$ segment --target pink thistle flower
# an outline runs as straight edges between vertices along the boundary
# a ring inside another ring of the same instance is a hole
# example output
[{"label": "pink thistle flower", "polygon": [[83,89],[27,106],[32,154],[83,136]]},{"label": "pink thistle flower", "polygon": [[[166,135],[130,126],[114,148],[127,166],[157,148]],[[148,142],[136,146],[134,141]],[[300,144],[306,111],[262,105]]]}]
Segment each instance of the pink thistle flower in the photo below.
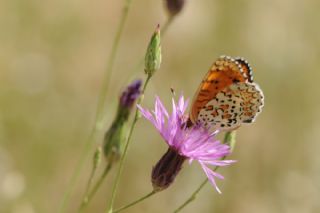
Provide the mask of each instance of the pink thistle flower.
[{"label": "pink thistle flower", "polygon": [[225,178],[208,167],[211,166],[227,166],[236,161],[230,160],[222,160],[220,159],[230,154],[230,148],[228,145],[220,143],[215,137],[218,131],[211,133],[208,129],[198,125],[187,127],[187,123],[188,117],[185,113],[189,101],[185,101],[183,96],[181,96],[177,104],[172,99],[172,112],[169,116],[169,114],[158,97],[156,97],[154,112],[152,112],[139,106],[138,107],[144,117],[150,121],[156,128],[169,146],[169,149],[152,170],[152,181],[154,190],[162,190],[166,188],[171,184],[182,167],[182,165],[185,160],[189,160],[190,164],[193,160],[198,161],[209,180],[218,192],[221,193],[215,182],[215,178],[221,179]]}]

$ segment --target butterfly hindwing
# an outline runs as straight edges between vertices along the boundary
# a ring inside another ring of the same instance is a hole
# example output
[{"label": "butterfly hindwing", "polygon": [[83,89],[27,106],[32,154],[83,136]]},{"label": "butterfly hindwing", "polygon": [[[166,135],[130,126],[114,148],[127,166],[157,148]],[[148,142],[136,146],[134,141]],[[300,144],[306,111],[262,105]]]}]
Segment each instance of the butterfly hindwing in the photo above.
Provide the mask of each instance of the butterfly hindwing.
[{"label": "butterfly hindwing", "polygon": [[199,115],[198,121],[204,125],[211,128],[225,131],[229,131],[237,128],[243,123],[249,123],[253,122],[258,113],[260,112],[263,105],[263,96],[261,91],[257,84],[253,83],[246,83],[242,82],[240,83],[233,84],[218,93],[216,97],[207,103],[204,108],[200,110]]}]

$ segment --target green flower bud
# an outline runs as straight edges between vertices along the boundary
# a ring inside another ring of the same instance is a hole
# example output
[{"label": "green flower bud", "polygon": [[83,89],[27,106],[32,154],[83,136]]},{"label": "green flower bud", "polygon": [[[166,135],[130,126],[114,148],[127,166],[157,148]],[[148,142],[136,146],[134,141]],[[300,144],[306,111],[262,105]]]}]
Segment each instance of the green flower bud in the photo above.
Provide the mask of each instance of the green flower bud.
[{"label": "green flower bud", "polygon": [[119,118],[119,113],[117,117],[120,119],[115,119],[115,120],[112,124],[112,125],[106,133],[104,139],[104,154],[106,158],[109,163],[117,161],[120,158],[121,154],[121,142],[122,142],[124,138],[123,134],[124,130],[124,123],[122,119],[123,118]]},{"label": "green flower bud", "polygon": [[120,96],[118,108],[116,116],[111,126],[105,134],[104,140],[104,144],[103,148],[104,154],[108,162],[111,163],[116,161],[120,158],[121,152],[121,148],[122,142],[124,138],[125,128],[126,123],[133,108],[135,102],[139,97],[141,93],[140,88],[142,83],[141,80],[134,81],[123,91],[121,96]]},{"label": "green flower bud", "polygon": [[161,61],[161,57],[160,30],[160,26],[158,25],[153,35],[152,36],[147,49],[145,57],[145,72],[150,78],[154,73],[154,72],[160,68]]},{"label": "green flower bud", "polygon": [[101,157],[102,149],[99,145],[99,148],[98,146],[94,154],[93,161],[93,167],[96,168],[98,167],[101,161]]}]

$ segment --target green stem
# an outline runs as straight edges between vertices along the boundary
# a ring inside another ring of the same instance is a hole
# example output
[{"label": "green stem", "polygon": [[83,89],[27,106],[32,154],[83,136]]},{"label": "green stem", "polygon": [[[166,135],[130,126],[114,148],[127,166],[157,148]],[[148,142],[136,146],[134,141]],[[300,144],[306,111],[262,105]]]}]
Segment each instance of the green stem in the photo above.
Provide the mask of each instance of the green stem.
[{"label": "green stem", "polygon": [[208,181],[207,177],[200,185],[187,200],[179,207],[175,210],[174,209],[174,213],[180,212],[182,209],[194,200],[195,200],[197,195],[200,191],[206,184]]},{"label": "green stem", "polygon": [[126,0],[121,17],[121,19],[117,28],[116,34],[114,38],[113,43],[109,57],[107,62],[107,66],[99,97],[95,119],[95,123],[85,144],[82,152],[80,156],[80,159],[72,176],[64,194],[58,212],[63,213],[69,201],[71,192],[74,189],[76,181],[77,181],[82,170],[85,162],[89,154],[90,148],[95,140],[97,134],[102,127],[103,120],[105,108],[105,99],[108,92],[108,88],[113,67],[118,48],[120,39],[126,22],[129,10],[132,0]]},{"label": "green stem", "polygon": [[84,165],[85,161],[87,158],[89,154],[89,149],[91,144],[90,143],[95,137],[96,133],[96,129],[93,129],[90,134],[90,135],[87,140],[81,155],[81,157],[71,178],[69,183],[63,196],[62,203],[61,201],[60,207],[58,212],[63,213],[67,205],[70,198],[71,191],[74,189],[75,185],[76,182]]},{"label": "green stem", "polygon": [[[123,169],[125,159],[129,146],[132,135],[135,125],[139,118],[139,113],[138,109],[136,109],[134,118],[131,125],[128,136],[123,153],[121,157],[115,180],[113,184],[111,198],[108,208],[107,207],[106,212],[110,212],[109,213],[113,212],[113,207],[115,198],[117,191],[118,186]],[[146,89],[148,83],[151,77],[149,74],[145,82],[142,90],[142,94],[138,101],[138,104],[141,104],[144,93]]]},{"label": "green stem", "polygon": [[150,197],[155,194],[156,194],[156,191],[153,191],[144,196],[124,206],[120,207],[120,208],[113,211],[112,213],[116,213],[126,209],[138,203],[143,201],[144,200]]},{"label": "green stem", "polygon": [[[117,52],[120,41],[121,36],[125,25],[132,0],[126,0],[123,9],[121,18],[113,43],[111,51],[108,62],[107,63],[107,68],[102,85],[102,87],[99,99],[98,108],[97,112],[99,112],[96,119],[100,122],[102,122],[103,121],[105,105],[105,98],[107,94],[109,85],[110,83],[110,77],[112,73]],[[98,125],[102,125],[102,123],[98,123]]]},{"label": "green stem", "polygon": [[108,164],[105,169],[100,178],[96,183],[90,193],[88,194],[87,195],[83,201],[80,207],[79,212],[83,212],[90,202],[94,196],[98,189],[99,189],[105,178],[109,172],[112,166],[112,163],[108,163]]},{"label": "green stem", "polygon": [[[208,180],[208,178],[206,178],[199,186],[186,201],[179,207],[175,210],[174,209],[174,213],[180,212],[182,209],[194,200],[196,199],[196,197],[203,187],[207,184]],[[219,167],[220,166],[216,166],[213,170],[213,171],[217,171]],[[224,158],[226,157],[222,158],[222,160],[226,159]]]},{"label": "green stem", "polygon": [[166,21],[162,27],[161,28],[162,38],[163,38],[167,31],[167,30],[173,21],[174,20],[174,16],[170,16]]},{"label": "green stem", "polygon": [[[174,209],[174,213],[180,212],[183,208],[196,199],[196,197],[198,194],[207,183],[208,182],[208,178],[206,178],[192,194],[186,201],[175,210]],[[226,144],[235,143],[235,131],[228,131],[230,132],[226,132],[224,138],[223,143]],[[216,171],[221,167],[217,166],[212,170],[214,171]],[[225,156],[220,160],[223,160],[227,157]]]},{"label": "green stem", "polygon": [[80,209],[81,211],[81,208],[85,206],[88,202],[88,196],[89,190],[91,186],[93,178],[97,168],[96,166],[93,166],[92,170],[90,174],[90,176],[87,183],[86,188],[82,202]]}]

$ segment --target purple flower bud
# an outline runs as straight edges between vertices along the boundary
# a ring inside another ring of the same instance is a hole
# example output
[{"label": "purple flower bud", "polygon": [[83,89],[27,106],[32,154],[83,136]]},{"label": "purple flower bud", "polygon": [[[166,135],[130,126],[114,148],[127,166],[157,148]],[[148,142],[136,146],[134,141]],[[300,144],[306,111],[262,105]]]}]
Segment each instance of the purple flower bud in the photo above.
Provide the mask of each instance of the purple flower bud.
[{"label": "purple flower bud", "polygon": [[171,148],[168,149],[168,150],[159,161],[153,169],[152,172],[151,178],[153,187],[155,191],[160,191],[165,189],[171,185],[173,183],[176,176],[179,172],[181,169],[186,157],[179,155],[179,153],[175,150]]},{"label": "purple flower bud", "polygon": [[120,98],[120,105],[123,107],[131,109],[134,103],[139,96],[141,92],[140,90],[141,84],[142,86],[142,81],[139,79],[131,83],[122,94]]},{"label": "purple flower bud", "polygon": [[185,0],[165,0],[166,2],[166,6],[168,11],[170,15],[170,16],[174,16],[181,12],[182,8],[183,9],[185,2]]},{"label": "purple flower bud", "polygon": [[105,134],[104,140],[104,144],[103,151],[104,149],[104,154],[109,163],[113,163],[119,159],[121,154],[121,143],[124,137],[124,126],[128,119],[132,108],[135,102],[141,93],[140,88],[142,84],[142,80],[135,80],[123,91],[121,95],[117,112],[116,116],[113,121],[111,126]]}]

